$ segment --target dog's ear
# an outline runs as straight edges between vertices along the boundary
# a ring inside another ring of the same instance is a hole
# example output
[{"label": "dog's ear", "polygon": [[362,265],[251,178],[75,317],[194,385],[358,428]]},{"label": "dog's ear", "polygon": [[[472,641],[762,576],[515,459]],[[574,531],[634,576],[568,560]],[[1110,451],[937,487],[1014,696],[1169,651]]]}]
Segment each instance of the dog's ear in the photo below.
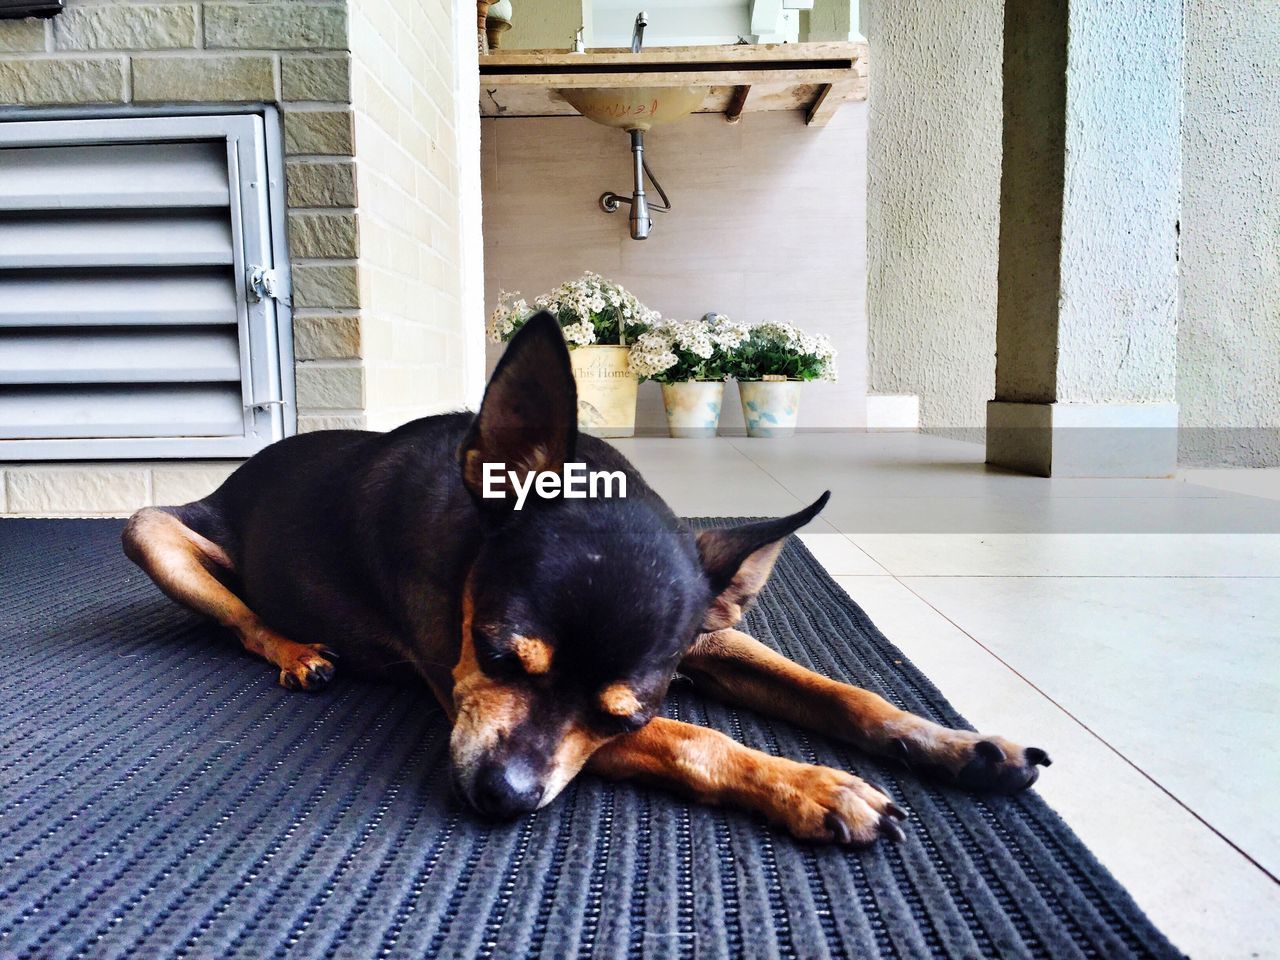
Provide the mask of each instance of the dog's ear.
[{"label": "dog's ear", "polygon": [[[566,462],[573,459],[577,435],[577,397],[568,352],[559,323],[549,312],[543,310],[528,320],[512,339],[488,383],[480,409],[458,454],[464,482],[474,496],[486,504],[511,506],[515,496],[508,488],[506,471],[515,471],[522,480],[529,472],[548,471],[560,472]],[[485,463],[502,464],[501,482],[493,486],[508,493],[505,499],[483,499]]]},{"label": "dog's ear", "polygon": [[697,534],[697,544],[702,567],[715,596],[704,617],[701,631],[710,632],[734,626],[765,585],[787,537],[814,518],[825,506],[831,494],[828,490],[811,505],[790,516],[734,527],[708,529]]}]

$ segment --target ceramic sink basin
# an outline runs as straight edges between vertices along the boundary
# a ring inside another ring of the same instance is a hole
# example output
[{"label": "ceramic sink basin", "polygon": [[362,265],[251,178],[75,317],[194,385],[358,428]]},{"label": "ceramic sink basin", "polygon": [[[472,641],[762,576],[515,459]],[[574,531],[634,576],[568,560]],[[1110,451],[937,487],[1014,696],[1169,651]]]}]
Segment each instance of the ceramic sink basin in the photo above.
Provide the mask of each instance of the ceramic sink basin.
[{"label": "ceramic sink basin", "polygon": [[654,126],[682,119],[700,107],[711,88],[703,86],[690,86],[676,87],[657,87],[609,88],[566,88],[559,91],[563,98],[585,117],[603,125],[629,130],[647,130]]}]

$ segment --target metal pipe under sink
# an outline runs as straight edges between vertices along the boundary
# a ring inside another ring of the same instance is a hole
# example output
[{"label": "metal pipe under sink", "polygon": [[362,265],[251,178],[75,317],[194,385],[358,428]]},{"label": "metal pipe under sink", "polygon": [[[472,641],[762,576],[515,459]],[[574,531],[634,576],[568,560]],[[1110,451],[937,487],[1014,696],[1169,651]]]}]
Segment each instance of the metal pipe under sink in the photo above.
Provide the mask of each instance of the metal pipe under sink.
[{"label": "metal pipe under sink", "polygon": [[[644,130],[632,129],[629,131],[633,156],[634,189],[630,198],[611,192],[604,193],[600,199],[600,206],[606,212],[616,212],[622,203],[630,203],[629,225],[631,238],[639,240],[647,239],[652,225],[650,210],[667,211],[671,209],[670,201],[665,192],[650,170],[644,158]],[[646,176],[661,197],[662,203],[650,206],[644,187]]]}]

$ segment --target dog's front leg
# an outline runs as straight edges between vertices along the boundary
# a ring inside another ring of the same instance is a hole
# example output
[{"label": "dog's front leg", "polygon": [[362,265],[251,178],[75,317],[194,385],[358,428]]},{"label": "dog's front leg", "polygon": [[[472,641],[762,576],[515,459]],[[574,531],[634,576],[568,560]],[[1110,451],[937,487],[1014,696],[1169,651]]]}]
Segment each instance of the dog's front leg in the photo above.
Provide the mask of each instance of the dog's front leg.
[{"label": "dog's front leg", "polygon": [[748,748],[716,731],[658,717],[638,731],[610,741],[590,758],[589,770],[613,779],[634,779],[668,788],[704,803],[738,807],[761,814],[799,838],[863,846],[882,836],[898,840],[904,837],[896,822],[906,816],[885,793],[863,780],[839,770],[779,758]]},{"label": "dog's front leg", "polygon": [[897,708],[872,692],[822,676],[798,665],[739,630],[727,629],[702,635],[680,666],[680,671],[690,677],[698,687],[719,698],[764,712],[846,741],[872,752],[906,761],[910,765],[933,772],[971,788],[1013,793],[1036,781],[1038,764],[1048,765],[1049,758],[1040,748],[1024,748],[1004,738],[950,729]]}]

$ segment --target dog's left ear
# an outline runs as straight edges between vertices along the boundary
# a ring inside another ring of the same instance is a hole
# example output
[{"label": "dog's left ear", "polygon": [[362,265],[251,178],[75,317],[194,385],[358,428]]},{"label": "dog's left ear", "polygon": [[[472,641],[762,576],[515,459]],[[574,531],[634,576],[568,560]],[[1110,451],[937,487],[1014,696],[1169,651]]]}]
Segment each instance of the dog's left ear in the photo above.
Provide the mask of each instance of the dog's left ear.
[{"label": "dog's left ear", "polygon": [[565,462],[573,459],[577,435],[577,397],[568,352],[559,323],[549,312],[543,310],[528,320],[512,339],[488,383],[480,409],[458,453],[465,485],[481,503],[510,506],[515,496],[508,491],[506,499],[483,499],[485,463],[501,464],[503,473],[498,489],[507,490],[506,471],[516,471],[523,484],[525,474],[541,471],[561,472]]},{"label": "dog's left ear", "polygon": [[738,623],[746,609],[764,587],[787,537],[814,518],[825,506],[831,494],[828,490],[811,505],[792,515],[736,527],[708,529],[697,534],[697,544],[702,566],[715,596],[704,617],[701,631],[708,632],[725,629]]}]

